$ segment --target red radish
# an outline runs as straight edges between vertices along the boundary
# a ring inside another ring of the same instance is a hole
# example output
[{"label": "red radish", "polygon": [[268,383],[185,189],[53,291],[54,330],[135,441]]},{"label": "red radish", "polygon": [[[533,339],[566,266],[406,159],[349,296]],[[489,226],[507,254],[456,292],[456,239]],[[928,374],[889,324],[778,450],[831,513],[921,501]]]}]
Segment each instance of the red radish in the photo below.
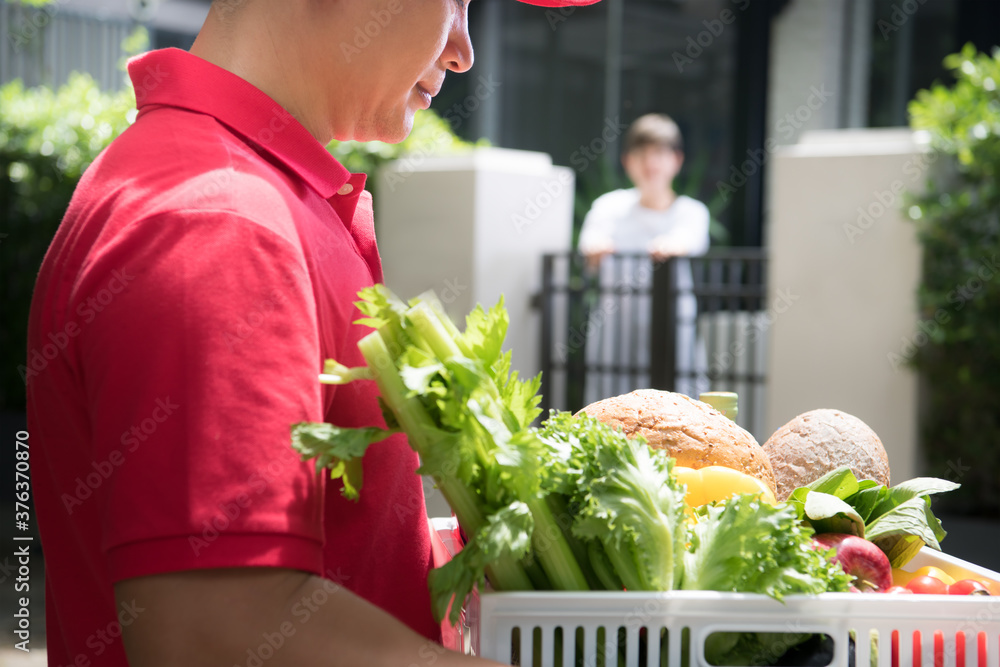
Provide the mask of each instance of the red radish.
[{"label": "red radish", "polygon": [[861,592],[886,592],[892,585],[892,568],[886,555],[874,543],[857,536],[838,533],[824,533],[813,536],[813,543],[821,547],[835,549],[836,553],[833,560],[839,564],[846,573],[855,576],[853,587]]}]

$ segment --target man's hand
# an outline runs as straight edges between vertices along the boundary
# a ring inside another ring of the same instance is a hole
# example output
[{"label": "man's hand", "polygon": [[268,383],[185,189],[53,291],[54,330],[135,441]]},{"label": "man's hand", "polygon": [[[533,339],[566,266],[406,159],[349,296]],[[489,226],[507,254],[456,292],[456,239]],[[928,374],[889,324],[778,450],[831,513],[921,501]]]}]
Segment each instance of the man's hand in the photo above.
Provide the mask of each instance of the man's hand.
[{"label": "man's hand", "polygon": [[438,665],[480,667],[499,664],[451,652],[410,630],[397,619],[331,581],[294,570],[271,568],[234,568],[179,572],[125,580],[115,585],[116,601],[133,603],[144,610],[129,626],[121,628],[129,663],[134,667],[211,667],[265,663],[269,667],[350,666],[371,665],[402,666],[424,662],[430,654]]},{"label": "man's hand", "polygon": [[650,244],[648,249],[651,257],[654,261],[661,262],[674,257],[689,254],[689,249],[682,244],[672,239],[668,236],[662,236],[654,239]]}]

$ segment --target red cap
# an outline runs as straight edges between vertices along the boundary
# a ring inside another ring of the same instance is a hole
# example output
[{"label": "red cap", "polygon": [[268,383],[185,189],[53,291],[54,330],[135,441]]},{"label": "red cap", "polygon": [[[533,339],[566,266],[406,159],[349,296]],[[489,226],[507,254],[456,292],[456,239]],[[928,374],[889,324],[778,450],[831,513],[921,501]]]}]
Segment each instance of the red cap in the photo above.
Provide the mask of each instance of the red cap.
[{"label": "red cap", "polygon": [[569,7],[582,6],[594,4],[600,0],[519,0],[524,3],[538,6],[549,7]]}]

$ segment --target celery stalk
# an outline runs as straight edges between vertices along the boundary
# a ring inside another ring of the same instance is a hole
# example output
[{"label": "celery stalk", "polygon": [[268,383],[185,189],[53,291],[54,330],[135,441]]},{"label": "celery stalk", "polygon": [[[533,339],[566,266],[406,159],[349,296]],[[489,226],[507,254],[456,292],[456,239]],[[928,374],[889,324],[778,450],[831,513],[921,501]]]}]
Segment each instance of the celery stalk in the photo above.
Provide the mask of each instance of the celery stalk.
[{"label": "celery stalk", "polygon": [[[528,505],[535,520],[532,542],[535,557],[539,560],[553,587],[559,590],[589,590],[587,580],[570,547],[550,508],[536,493],[523,493],[522,500]],[[405,315],[436,355],[443,360],[465,356],[456,339],[449,331],[443,320],[433,308],[422,302],[411,308]],[[511,429],[496,387],[492,382],[485,382],[481,388],[489,399],[483,406],[484,412],[495,419],[502,421],[507,429]],[[511,433],[506,433],[504,437],[510,437]]]},{"label": "celery stalk", "polygon": [[[408,436],[411,447],[422,457],[434,443],[425,441],[423,434],[433,432],[435,426],[416,397],[407,397],[406,388],[396,369],[385,342],[379,332],[375,331],[360,340],[358,346],[369,367],[374,369],[375,382],[383,399],[392,411]],[[472,534],[484,524],[484,518],[474,495],[470,489],[456,479],[438,476],[434,476],[434,480],[467,533]],[[531,590],[533,586],[521,566],[514,558],[504,557],[487,567],[487,574],[491,582],[498,588],[504,590]]]},{"label": "celery stalk", "polygon": [[555,590],[590,590],[588,582],[562,531],[556,522],[550,508],[544,499],[536,497],[525,501],[530,509],[535,521],[535,528],[532,535],[532,545],[535,556],[541,563]]}]

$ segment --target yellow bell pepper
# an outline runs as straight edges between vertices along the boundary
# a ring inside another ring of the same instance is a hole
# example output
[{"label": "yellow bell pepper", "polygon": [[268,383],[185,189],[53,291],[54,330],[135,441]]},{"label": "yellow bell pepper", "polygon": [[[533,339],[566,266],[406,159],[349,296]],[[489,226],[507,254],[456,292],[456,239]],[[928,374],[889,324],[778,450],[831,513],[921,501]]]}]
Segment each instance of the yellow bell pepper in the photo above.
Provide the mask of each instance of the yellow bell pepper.
[{"label": "yellow bell pepper", "polygon": [[771,490],[761,480],[736,470],[721,466],[710,466],[698,469],[675,466],[673,472],[679,482],[687,485],[686,503],[691,507],[697,507],[714,501],[725,500],[735,494],[750,493],[759,493],[762,500],[770,505],[778,505]]}]

